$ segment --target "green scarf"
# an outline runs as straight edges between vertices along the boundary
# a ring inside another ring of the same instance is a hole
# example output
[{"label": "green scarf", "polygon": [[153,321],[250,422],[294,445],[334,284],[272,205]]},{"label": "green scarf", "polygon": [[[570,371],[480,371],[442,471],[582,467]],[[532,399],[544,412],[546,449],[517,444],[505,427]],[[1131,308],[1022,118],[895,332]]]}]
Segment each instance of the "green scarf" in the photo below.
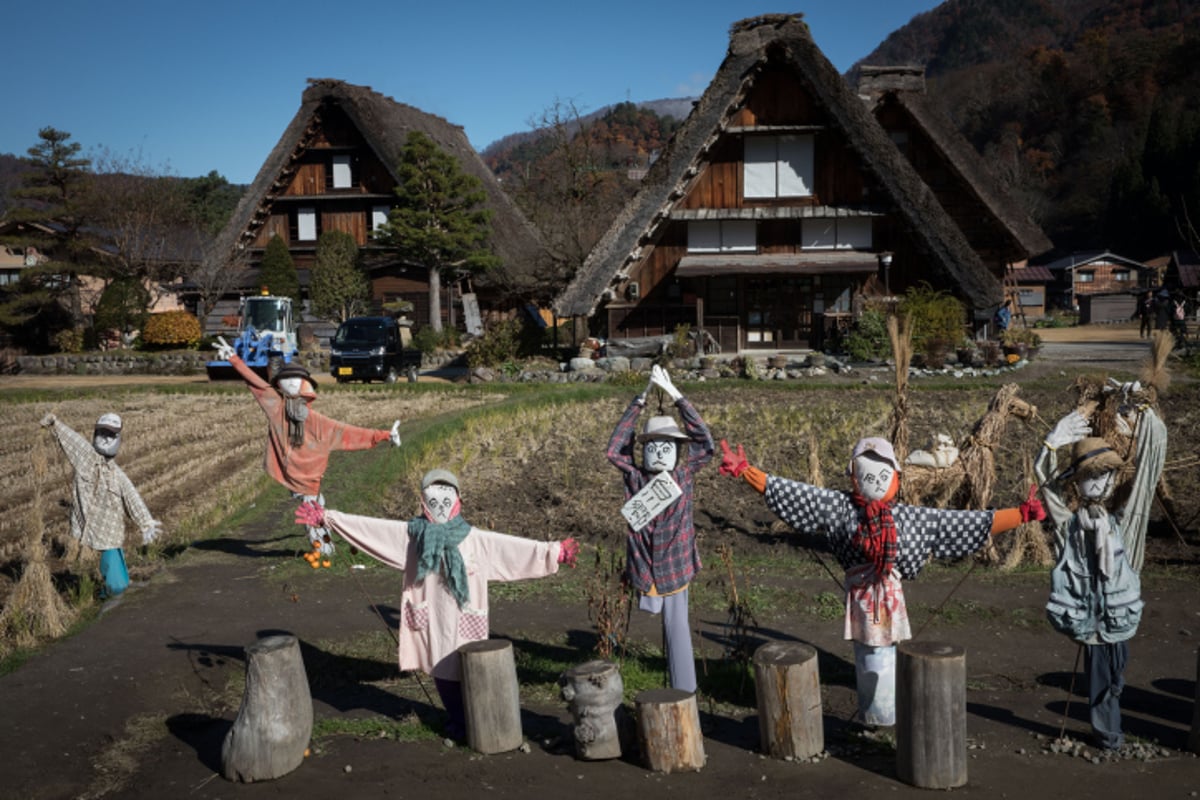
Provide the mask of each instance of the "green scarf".
[{"label": "green scarf", "polygon": [[461,608],[469,598],[465,563],[457,547],[469,533],[470,525],[460,514],[445,523],[435,523],[424,517],[418,517],[408,521],[408,532],[414,539],[418,556],[416,580],[421,582],[431,571],[441,574],[449,590]]}]

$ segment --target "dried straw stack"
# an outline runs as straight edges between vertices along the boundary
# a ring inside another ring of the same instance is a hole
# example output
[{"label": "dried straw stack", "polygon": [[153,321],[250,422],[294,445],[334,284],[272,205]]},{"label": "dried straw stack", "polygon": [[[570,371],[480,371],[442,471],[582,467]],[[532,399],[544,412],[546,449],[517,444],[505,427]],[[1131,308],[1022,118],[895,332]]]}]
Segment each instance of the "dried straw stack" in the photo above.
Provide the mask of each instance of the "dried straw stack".
[{"label": "dried straw stack", "polygon": [[912,355],[912,321],[908,315],[900,316],[892,314],[887,317],[887,328],[893,354],[895,366],[896,397],[892,413],[890,439],[897,458],[902,463],[907,456],[909,441],[907,388],[909,371]]}]

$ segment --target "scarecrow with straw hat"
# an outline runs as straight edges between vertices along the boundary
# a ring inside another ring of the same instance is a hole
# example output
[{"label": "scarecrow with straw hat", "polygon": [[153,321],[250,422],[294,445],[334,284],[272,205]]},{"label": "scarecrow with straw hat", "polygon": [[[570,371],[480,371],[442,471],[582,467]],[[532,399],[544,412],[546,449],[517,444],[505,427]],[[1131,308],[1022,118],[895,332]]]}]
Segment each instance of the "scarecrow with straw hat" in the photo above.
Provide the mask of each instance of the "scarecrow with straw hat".
[{"label": "scarecrow with straw hat", "polygon": [[101,576],[104,582],[103,597],[113,598],[124,592],[130,583],[124,556],[125,522],[126,513],[138,525],[144,545],[152,542],[161,534],[161,523],[154,519],[134,485],[114,460],[119,450],[123,426],[122,418],[115,413],[106,413],[97,418],[91,443],[48,412],[39,423],[51,431],[74,470],[74,492],[69,514],[71,535],[83,545],[99,551]]},{"label": "scarecrow with straw hat", "polygon": [[[640,594],[639,609],[662,616],[669,676],[672,688],[695,693],[697,684],[688,619],[688,586],[701,566],[695,539],[693,519],[694,475],[712,459],[715,449],[709,429],[691,403],[677,390],[664,368],[655,365],[646,389],[634,399],[617,423],[605,456],[623,474],[626,502],[622,512],[628,523],[626,570],[629,581]],[[635,428],[651,388],[658,388],[672,399],[684,424],[683,431],[669,414],[650,417],[639,435]],[[635,461],[635,442],[642,445],[642,465]]]},{"label": "scarecrow with straw hat", "polygon": [[459,646],[488,638],[488,581],[513,581],[555,574],[562,563],[574,567],[579,547],[574,539],[546,542],[479,529],[462,518],[458,477],[443,468],[427,472],[421,480],[421,515],[407,521],[380,519],[337,512],[310,500],[300,505],[295,516],[297,523],[332,530],[363,551],[404,573],[398,641],[398,660],[400,670],[420,670],[432,676],[448,716],[447,735],[458,740],[465,735],[465,710],[462,697]]},{"label": "scarecrow with straw hat", "polygon": [[[1141,386],[1134,383],[1110,386],[1123,395],[1117,418],[1117,433],[1133,440],[1129,463],[1135,465],[1128,487],[1118,486],[1128,464],[1106,438],[1093,436],[1090,419],[1077,409],[1062,417],[1047,436],[1034,465],[1053,527],[1058,558],[1052,570],[1047,615],[1053,627],[1078,642],[1085,655],[1091,725],[1097,747],[1117,750],[1123,743],[1120,703],[1129,651],[1127,642],[1136,632],[1143,609],[1139,573],[1144,560],[1145,536],[1151,504],[1165,463],[1166,427],[1153,409],[1136,401]],[[1057,451],[1070,445],[1070,464],[1060,472]],[[1109,510],[1119,489],[1126,498],[1116,511]]]},{"label": "scarecrow with straw hat", "polygon": [[900,579],[915,579],[929,558],[960,558],[975,552],[987,543],[990,536],[1046,516],[1032,488],[1028,499],[1018,507],[995,510],[956,510],[896,504],[901,468],[890,442],[880,437],[860,438],[853,449],[847,471],[852,480],[853,491],[832,490],[770,475],[750,465],[740,444],[735,453],[723,439],[721,474],[741,478],[765,497],[768,508],[799,532],[826,536],[834,553],[845,572],[845,638],[853,641],[860,721],[867,726],[895,725],[895,682],[896,644],[912,637]]},{"label": "scarecrow with straw hat", "polygon": [[[272,375],[269,382],[262,379],[237,356],[233,348],[221,337],[217,346],[219,358],[228,360],[245,382],[265,415],[268,423],[268,442],[263,469],[274,479],[290,491],[295,498],[324,504],[320,486],[332,451],[369,449],[385,441],[400,447],[399,420],[395,421],[390,431],[357,427],[333,420],[310,408],[316,397],[316,381],[303,366],[295,362],[286,363]],[[333,544],[326,531],[317,526],[308,530],[311,543],[325,556],[333,554]]]}]

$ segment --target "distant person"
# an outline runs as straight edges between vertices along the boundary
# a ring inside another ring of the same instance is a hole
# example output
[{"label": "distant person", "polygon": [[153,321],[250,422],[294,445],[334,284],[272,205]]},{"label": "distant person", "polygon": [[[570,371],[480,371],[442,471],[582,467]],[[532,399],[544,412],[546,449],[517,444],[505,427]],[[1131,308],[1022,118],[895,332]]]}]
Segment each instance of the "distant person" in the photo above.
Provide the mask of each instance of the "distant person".
[{"label": "distant person", "polygon": [[1139,334],[1140,338],[1150,338],[1152,327],[1152,320],[1154,316],[1154,299],[1151,292],[1145,291],[1138,299],[1133,318],[1137,318],[1140,324],[1139,329]]},{"label": "distant person", "polygon": [[1012,315],[1011,306],[1013,302],[1009,298],[997,311],[995,315],[995,320],[999,333],[1002,334],[1008,329],[1011,323]]},{"label": "distant person", "polygon": [[1157,293],[1154,304],[1155,324],[1155,330],[1167,330],[1170,322],[1172,307],[1173,306],[1169,292],[1164,288]]},{"label": "distant person", "polygon": [[1187,337],[1187,326],[1186,319],[1187,315],[1186,298],[1181,292],[1171,298],[1171,312],[1170,329],[1176,340],[1178,345],[1185,345]]}]

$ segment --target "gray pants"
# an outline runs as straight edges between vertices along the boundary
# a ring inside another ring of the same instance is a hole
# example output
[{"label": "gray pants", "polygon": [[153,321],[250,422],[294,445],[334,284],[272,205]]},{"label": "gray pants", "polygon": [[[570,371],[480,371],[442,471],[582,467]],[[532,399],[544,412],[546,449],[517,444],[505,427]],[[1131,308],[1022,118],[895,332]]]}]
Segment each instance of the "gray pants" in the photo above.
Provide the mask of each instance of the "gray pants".
[{"label": "gray pants", "polygon": [[689,692],[696,692],[697,683],[689,625],[688,612],[688,589],[666,596],[642,595],[639,602],[639,609],[655,614],[663,613],[663,627],[670,684],[674,688]]},{"label": "gray pants", "polygon": [[1088,690],[1090,710],[1090,719],[1097,746],[1109,749],[1119,748],[1123,743],[1121,724],[1120,697],[1125,684],[1123,674],[1128,661],[1129,650],[1127,642],[1085,646],[1085,671],[1088,677]]}]

